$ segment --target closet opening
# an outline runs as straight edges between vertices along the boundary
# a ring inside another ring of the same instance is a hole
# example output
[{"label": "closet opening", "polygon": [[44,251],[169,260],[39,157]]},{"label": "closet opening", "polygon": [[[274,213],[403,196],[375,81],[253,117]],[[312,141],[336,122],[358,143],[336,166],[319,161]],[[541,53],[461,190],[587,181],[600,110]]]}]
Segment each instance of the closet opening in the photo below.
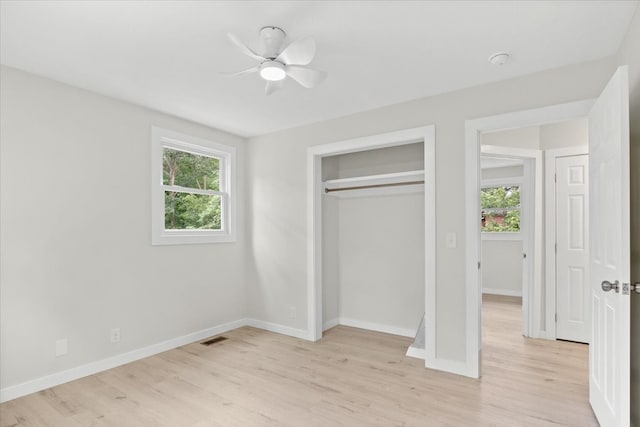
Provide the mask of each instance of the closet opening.
[{"label": "closet opening", "polygon": [[425,257],[424,208],[424,142],[414,142],[408,144],[329,156],[322,158],[322,258],[323,262],[322,281],[323,330],[342,325],[414,338],[425,311],[425,284],[424,261]]},{"label": "closet opening", "polygon": [[[435,317],[435,162],[434,126],[418,128],[312,147],[308,150],[309,226],[309,338],[319,340],[324,330],[343,325],[414,338],[431,304],[431,315]],[[420,342],[435,340],[435,324],[420,331]],[[423,347],[415,357],[428,358]]]}]

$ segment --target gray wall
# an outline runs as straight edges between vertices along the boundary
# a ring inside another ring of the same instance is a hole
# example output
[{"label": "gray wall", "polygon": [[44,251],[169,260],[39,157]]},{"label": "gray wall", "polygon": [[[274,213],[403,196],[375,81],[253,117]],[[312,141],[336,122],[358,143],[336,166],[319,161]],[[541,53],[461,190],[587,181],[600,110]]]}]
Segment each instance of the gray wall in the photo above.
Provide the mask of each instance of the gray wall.
[{"label": "gray wall", "polygon": [[[431,124],[436,125],[437,287],[437,358],[463,361],[465,357],[465,306],[459,302],[465,300],[464,253],[464,120],[596,97],[602,89],[615,69],[614,58],[599,61],[575,65],[399,104],[310,125],[249,139],[248,190],[247,208],[252,214],[250,237],[253,261],[248,273],[248,301],[250,313],[259,319],[301,329],[307,328],[307,303],[306,154],[309,146]],[[458,233],[458,246],[454,249],[445,248],[445,235],[448,231]],[[298,317],[290,320],[286,313],[289,305],[297,306]]]},{"label": "gray wall", "polygon": [[[242,318],[246,315],[245,277],[245,237],[243,227],[238,227],[238,242],[225,244],[151,247],[150,176],[150,129],[155,125],[238,147],[238,165],[241,171],[245,168],[245,146],[240,138],[126,103],[2,66],[0,70],[0,158],[1,164],[0,211],[1,215],[0,260],[0,388],[6,387]],[[240,172],[238,186],[238,223],[244,224],[244,183]],[[69,339],[69,354],[55,358],[55,341],[63,338]],[[110,330],[113,326],[121,328],[121,343],[110,344]]]}]

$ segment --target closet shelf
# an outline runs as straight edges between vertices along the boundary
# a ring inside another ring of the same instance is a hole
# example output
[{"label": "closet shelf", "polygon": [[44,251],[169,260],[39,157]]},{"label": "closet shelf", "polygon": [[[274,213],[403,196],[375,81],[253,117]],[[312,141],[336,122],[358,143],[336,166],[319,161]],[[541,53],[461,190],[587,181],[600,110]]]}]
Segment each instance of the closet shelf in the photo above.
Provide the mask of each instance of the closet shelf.
[{"label": "closet shelf", "polygon": [[424,170],[410,171],[386,174],[363,176],[328,180],[323,182],[324,194],[329,196],[342,198],[351,197],[360,197],[382,195],[399,194],[424,193]]}]

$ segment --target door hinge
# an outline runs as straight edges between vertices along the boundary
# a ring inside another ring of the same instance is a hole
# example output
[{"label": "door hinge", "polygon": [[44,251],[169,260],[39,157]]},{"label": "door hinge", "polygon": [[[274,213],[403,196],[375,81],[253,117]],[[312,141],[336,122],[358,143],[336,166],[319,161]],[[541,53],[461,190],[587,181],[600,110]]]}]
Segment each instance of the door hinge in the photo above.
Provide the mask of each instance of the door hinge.
[{"label": "door hinge", "polygon": [[557,174],[554,174],[554,182],[558,183],[557,182]]},{"label": "door hinge", "polygon": [[479,270],[481,268],[481,264],[478,260],[477,267]]},{"label": "door hinge", "polygon": [[557,255],[557,243],[555,243],[554,246],[554,250]]},{"label": "door hinge", "polygon": [[557,317],[558,317],[557,313],[555,313],[555,321],[557,324]]}]

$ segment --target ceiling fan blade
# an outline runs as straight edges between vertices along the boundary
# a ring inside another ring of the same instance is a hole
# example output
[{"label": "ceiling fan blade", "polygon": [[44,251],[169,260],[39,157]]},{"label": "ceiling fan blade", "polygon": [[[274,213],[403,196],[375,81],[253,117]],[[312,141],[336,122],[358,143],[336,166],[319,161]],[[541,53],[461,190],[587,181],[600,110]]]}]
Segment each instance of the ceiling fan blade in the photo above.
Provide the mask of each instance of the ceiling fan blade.
[{"label": "ceiling fan blade", "polygon": [[290,65],[285,67],[286,74],[301,85],[306,88],[312,88],[319,84],[326,78],[327,74],[326,72],[320,71],[298,66],[292,66]]},{"label": "ceiling fan blade", "polygon": [[306,37],[293,42],[284,49],[275,60],[285,64],[286,65],[305,65],[309,64],[315,55],[316,47],[314,39],[310,37]]},{"label": "ceiling fan blade", "polygon": [[235,35],[231,33],[227,33],[228,38],[232,41],[232,43],[238,47],[240,51],[246,55],[251,57],[259,61],[265,61],[266,59],[255,52],[238,39]]},{"label": "ceiling fan blade", "polygon": [[269,95],[280,89],[284,86],[284,80],[281,80],[277,81],[267,81],[265,92],[266,95]]},{"label": "ceiling fan blade", "polygon": [[241,71],[235,72],[222,72],[218,73],[226,77],[234,77],[252,73],[257,72],[258,72],[260,68],[259,66],[255,66]]}]

